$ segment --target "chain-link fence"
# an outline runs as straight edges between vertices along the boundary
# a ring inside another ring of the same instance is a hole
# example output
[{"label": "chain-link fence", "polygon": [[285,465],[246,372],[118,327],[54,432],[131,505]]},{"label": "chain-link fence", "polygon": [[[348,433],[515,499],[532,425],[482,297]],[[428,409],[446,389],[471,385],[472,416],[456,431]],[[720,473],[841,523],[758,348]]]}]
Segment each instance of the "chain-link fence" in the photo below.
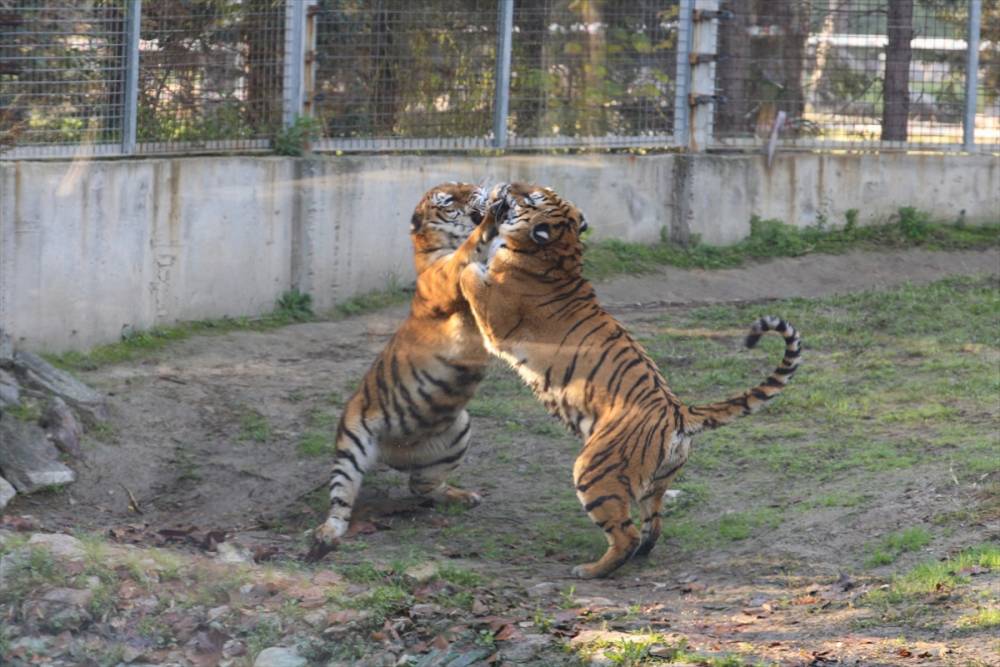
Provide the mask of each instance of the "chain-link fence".
[{"label": "chain-link fence", "polygon": [[[767,138],[780,121],[780,138],[801,145],[884,145],[898,143],[913,147],[963,144],[970,2],[963,0],[753,0],[726,3],[732,13],[719,23],[719,55],[716,76],[720,97],[715,110],[714,137],[719,145],[753,145]],[[997,65],[998,2],[988,0],[984,3],[990,20],[983,44],[976,125],[978,143],[1000,145],[1000,129],[996,74],[992,74],[993,88],[986,84]]]},{"label": "chain-link fence", "polygon": [[315,132],[314,150],[410,150],[527,149],[561,147],[651,147],[730,150],[780,146],[1000,150],[1000,0],[488,0],[0,0],[0,159],[81,154],[138,154],[224,150],[269,150]]}]

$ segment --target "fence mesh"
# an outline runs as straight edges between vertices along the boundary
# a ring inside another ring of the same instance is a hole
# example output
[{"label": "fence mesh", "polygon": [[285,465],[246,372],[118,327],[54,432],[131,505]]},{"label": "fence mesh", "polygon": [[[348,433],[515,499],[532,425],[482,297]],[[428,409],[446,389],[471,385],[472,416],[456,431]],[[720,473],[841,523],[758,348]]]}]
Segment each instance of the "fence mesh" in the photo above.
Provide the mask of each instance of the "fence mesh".
[{"label": "fence mesh", "polygon": [[171,149],[171,142],[197,143],[223,141],[231,148],[245,147],[250,139],[266,139],[280,127],[282,116],[284,30],[285,9],[283,0],[158,0],[143,4],[140,38],[137,138],[147,151]]},{"label": "fence mesh", "polygon": [[418,4],[404,0],[369,2],[323,0],[316,16],[317,59],[315,109],[327,137],[344,140],[367,140],[453,138],[468,146],[484,142],[492,127],[498,13],[496,0],[430,0]]},{"label": "fence mesh", "polygon": [[119,141],[123,118],[125,3],[121,1],[95,2],[31,1],[0,1],[0,146],[42,144],[57,145]]},{"label": "fence mesh", "polygon": [[[721,144],[733,139],[760,142],[770,134],[780,112],[785,112],[780,137],[807,143],[853,143],[908,142],[912,144],[959,144],[962,140],[967,48],[968,2],[951,0],[743,0],[724,5],[731,15],[720,22],[717,82],[720,97],[716,108],[714,134]],[[981,142],[997,143],[996,90],[983,89],[980,109]],[[996,65],[984,62],[984,71]]]},{"label": "fence mesh", "polygon": [[[686,43],[678,0],[520,0],[514,1],[510,89],[496,91],[500,0],[318,0],[311,12],[291,12],[314,4],[305,0],[145,0],[142,4],[137,63],[138,93],[135,105],[138,152],[265,148],[294,114],[300,89],[314,95],[301,104],[318,118],[319,149],[466,149],[492,146],[498,93],[508,101],[507,148],[598,146],[675,146],[674,109],[684,110],[690,101],[674,76],[690,62],[684,53],[678,63],[677,44]],[[696,32],[709,19],[716,21],[717,53],[690,65],[712,62],[716,91],[709,147],[759,148],[773,133],[782,144],[811,147],[938,148],[961,146],[966,105],[968,0],[722,0],[722,17],[694,16]],[[68,155],[85,146],[112,154],[125,144],[129,50],[126,38],[130,0],[0,0],[0,156]],[[986,151],[1000,150],[1000,0],[982,0],[981,45],[975,125],[977,144]],[[291,54],[307,33],[315,38],[315,52]],[[310,29],[288,18],[307,15]]]},{"label": "fence mesh", "polygon": [[606,0],[602,2],[581,2],[574,0],[542,0],[515,3],[511,95],[508,125],[514,147],[566,143],[672,141],[678,5],[677,1],[649,0]]}]

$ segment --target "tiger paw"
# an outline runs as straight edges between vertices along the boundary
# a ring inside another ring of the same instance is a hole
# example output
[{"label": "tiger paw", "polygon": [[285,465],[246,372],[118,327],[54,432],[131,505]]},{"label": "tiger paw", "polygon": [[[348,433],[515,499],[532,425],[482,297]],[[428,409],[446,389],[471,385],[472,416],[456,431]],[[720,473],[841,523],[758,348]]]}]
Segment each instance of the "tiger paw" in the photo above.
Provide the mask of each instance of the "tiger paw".
[{"label": "tiger paw", "polygon": [[595,564],[582,564],[572,568],[571,573],[575,577],[583,579],[590,579],[602,576]]},{"label": "tiger paw", "polygon": [[482,497],[477,493],[455,487],[448,486],[443,495],[445,501],[460,503],[468,507],[477,507],[482,501]]}]

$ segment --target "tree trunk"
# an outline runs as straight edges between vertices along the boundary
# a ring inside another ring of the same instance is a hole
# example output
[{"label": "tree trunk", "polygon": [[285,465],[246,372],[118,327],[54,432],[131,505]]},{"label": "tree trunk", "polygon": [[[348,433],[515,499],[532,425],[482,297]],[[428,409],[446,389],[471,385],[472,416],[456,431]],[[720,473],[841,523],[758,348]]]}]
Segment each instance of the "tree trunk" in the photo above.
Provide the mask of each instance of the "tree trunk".
[{"label": "tree trunk", "polygon": [[886,60],[883,95],[882,141],[906,141],[909,109],[909,76],[912,53],[911,42],[913,35],[913,0],[889,0],[888,14]]},{"label": "tree trunk", "polygon": [[733,18],[719,21],[719,49],[720,57],[717,66],[719,89],[724,100],[717,104],[716,130],[721,136],[742,136],[752,128],[748,125],[749,116],[748,82],[751,59],[751,39],[747,29],[751,23],[751,9],[743,2],[730,1],[726,8],[733,12]]}]

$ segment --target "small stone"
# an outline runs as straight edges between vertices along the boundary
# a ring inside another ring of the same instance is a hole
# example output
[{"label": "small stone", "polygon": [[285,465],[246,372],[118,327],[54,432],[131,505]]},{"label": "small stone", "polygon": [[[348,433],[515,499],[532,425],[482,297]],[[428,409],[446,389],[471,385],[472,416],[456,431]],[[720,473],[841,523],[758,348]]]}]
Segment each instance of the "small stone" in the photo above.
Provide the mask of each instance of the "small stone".
[{"label": "small stone", "polygon": [[230,607],[226,605],[210,608],[207,613],[207,617],[209,621],[215,621],[227,615],[230,611]]},{"label": "small stone", "polygon": [[321,609],[316,609],[303,615],[303,620],[313,628],[324,629],[327,627],[326,619],[328,613]]},{"label": "small stone", "polygon": [[552,636],[541,634],[529,634],[516,641],[506,643],[502,650],[503,658],[516,664],[532,664],[532,661],[544,650],[552,644]]},{"label": "small stone", "polygon": [[223,646],[222,651],[223,657],[228,659],[246,655],[247,649],[245,644],[241,641],[234,639],[229,639]]},{"label": "small stone", "polygon": [[258,655],[254,663],[254,667],[305,667],[307,664],[307,660],[299,655],[293,650],[280,647],[272,647],[264,650]]},{"label": "small stone", "polygon": [[0,477],[0,511],[2,511],[6,506],[16,495],[16,491],[13,486],[2,477]]},{"label": "small stone", "polygon": [[526,592],[529,597],[538,598],[548,596],[554,594],[558,589],[557,583],[549,582],[541,582],[527,589]]},{"label": "small stone", "polygon": [[254,562],[252,553],[246,548],[236,543],[230,542],[222,542],[216,546],[216,559],[222,563],[237,564],[249,564]]},{"label": "small stone", "polygon": [[58,533],[48,534],[36,533],[28,541],[28,546],[40,546],[48,549],[52,555],[58,558],[69,560],[79,560],[84,558],[85,554],[82,542],[78,539],[72,536]]},{"label": "small stone", "polygon": [[441,606],[434,604],[415,604],[410,609],[410,617],[428,617],[440,614],[441,610]]},{"label": "small stone", "polygon": [[418,584],[426,583],[437,577],[439,568],[436,563],[429,561],[411,567],[406,569],[404,573],[404,577]]}]

